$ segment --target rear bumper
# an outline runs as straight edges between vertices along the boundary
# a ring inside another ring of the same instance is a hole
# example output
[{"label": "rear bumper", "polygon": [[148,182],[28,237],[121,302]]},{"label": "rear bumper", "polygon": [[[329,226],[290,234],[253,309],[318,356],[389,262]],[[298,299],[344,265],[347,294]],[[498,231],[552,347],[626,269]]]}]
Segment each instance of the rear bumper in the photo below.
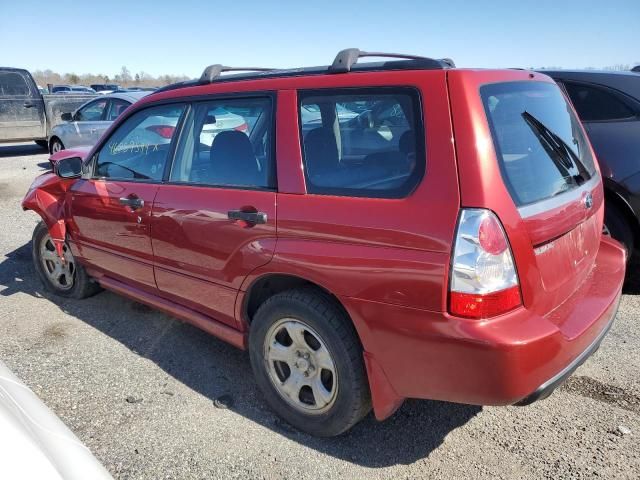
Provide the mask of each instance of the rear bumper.
[{"label": "rear bumper", "polygon": [[616,303],[615,308],[611,310],[610,318],[609,322],[592,344],[560,372],[540,386],[531,394],[515,404],[518,406],[528,406],[536,401],[545,399],[559,386],[567,380],[579,366],[580,366],[593,354],[598,350],[602,341],[612,326],[619,304],[619,299]]},{"label": "rear bumper", "polygon": [[387,406],[405,398],[422,398],[482,405],[527,404],[546,396],[565,379],[596,350],[613,322],[621,295],[625,265],[624,251],[615,240],[603,239],[592,272],[576,292],[550,314],[542,317],[522,308],[488,321],[472,321],[453,317],[441,312],[427,312],[408,308],[350,299],[343,299],[359,331],[364,332],[363,343],[366,350],[367,365],[375,363],[378,368],[374,379],[369,373],[375,410],[377,391],[383,392]]}]

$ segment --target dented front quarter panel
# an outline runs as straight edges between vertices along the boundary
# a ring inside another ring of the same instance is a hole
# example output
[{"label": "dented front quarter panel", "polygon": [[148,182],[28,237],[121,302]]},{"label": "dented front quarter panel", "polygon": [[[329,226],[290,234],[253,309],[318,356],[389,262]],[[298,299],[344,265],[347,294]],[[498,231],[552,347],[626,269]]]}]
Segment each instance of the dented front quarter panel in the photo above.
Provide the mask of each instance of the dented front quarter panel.
[{"label": "dented front quarter panel", "polygon": [[[57,253],[63,261],[62,248],[66,238],[66,220],[65,207],[68,197],[67,192],[78,179],[64,179],[51,172],[47,172],[37,177],[29,188],[22,202],[22,210],[31,210],[39,214],[47,226],[55,246]],[[52,155],[48,160],[55,169],[55,164],[61,160],[67,158],[79,157],[85,160],[91,152],[92,147],[78,147],[73,149],[63,150]]]},{"label": "dented front quarter panel", "polygon": [[47,226],[59,256],[63,259],[62,249],[66,236],[65,205],[69,188],[75,183],[76,179],[63,179],[50,172],[48,172],[35,179],[26,194],[22,202],[22,206],[23,210],[31,210],[39,214]]}]

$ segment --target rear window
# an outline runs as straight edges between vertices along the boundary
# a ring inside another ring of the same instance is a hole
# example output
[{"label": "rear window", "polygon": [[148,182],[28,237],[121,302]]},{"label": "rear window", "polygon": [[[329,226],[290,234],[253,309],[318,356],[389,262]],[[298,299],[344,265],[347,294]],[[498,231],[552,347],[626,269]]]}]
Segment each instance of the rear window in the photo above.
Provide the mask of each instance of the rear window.
[{"label": "rear window", "polygon": [[594,161],[579,121],[557,85],[543,82],[509,82],[484,85],[479,88],[504,180],[516,205],[521,206],[544,200],[575,188],[589,180],[595,173]]}]

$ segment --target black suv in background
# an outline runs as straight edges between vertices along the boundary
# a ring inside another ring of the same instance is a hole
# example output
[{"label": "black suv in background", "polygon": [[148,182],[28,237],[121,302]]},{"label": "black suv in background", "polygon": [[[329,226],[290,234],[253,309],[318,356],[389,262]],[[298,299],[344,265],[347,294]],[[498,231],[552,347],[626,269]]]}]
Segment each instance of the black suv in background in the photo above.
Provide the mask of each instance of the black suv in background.
[{"label": "black suv in background", "polygon": [[613,237],[625,244],[630,253],[636,248],[640,248],[640,72],[586,70],[582,71],[552,71],[544,70],[543,73],[552,77],[568,94],[587,132],[600,164],[603,177],[606,198],[605,227]]}]

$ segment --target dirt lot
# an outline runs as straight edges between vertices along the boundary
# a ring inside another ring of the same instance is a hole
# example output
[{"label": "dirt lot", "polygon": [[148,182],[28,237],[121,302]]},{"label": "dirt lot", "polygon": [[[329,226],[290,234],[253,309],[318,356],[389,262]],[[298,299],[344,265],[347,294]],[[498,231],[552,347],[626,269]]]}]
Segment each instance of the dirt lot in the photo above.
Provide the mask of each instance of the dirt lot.
[{"label": "dirt lot", "polygon": [[277,419],[264,403],[253,381],[247,355],[188,325],[107,292],[84,301],[61,300],[43,293],[31,265],[30,238],[38,216],[22,212],[19,203],[33,177],[47,168],[47,155],[33,144],[0,147],[0,358],[73,429],[117,479],[199,478],[531,478],[640,478],[640,274],[633,277],[623,298],[617,320],[601,348],[553,397],[528,407],[487,408],[425,401],[409,401],[384,424],[369,417],[346,435],[336,439],[318,439],[299,433]]}]

